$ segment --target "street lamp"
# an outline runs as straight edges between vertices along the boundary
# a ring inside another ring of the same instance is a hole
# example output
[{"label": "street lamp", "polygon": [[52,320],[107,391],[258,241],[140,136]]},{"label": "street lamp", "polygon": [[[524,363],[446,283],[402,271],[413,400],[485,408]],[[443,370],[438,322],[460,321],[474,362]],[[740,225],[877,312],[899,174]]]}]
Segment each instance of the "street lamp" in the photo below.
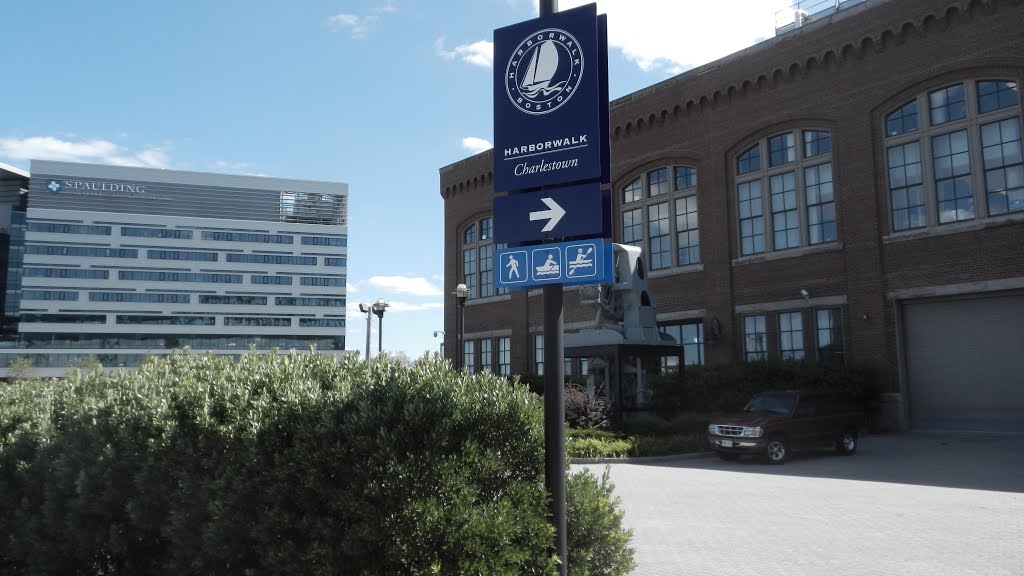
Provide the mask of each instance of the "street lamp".
[{"label": "street lamp", "polygon": [[441,356],[444,357],[444,344],[445,330],[433,331],[433,335],[436,339],[440,333],[442,339],[439,350]]},{"label": "street lamp", "polygon": [[373,305],[360,303],[359,308],[360,312],[367,314],[366,327],[366,362],[369,363],[370,353],[371,324],[373,309]]},{"label": "street lamp", "polygon": [[455,365],[457,370],[462,370],[464,361],[464,346],[463,342],[464,334],[464,305],[469,293],[468,287],[464,284],[460,283],[452,293],[456,296],[457,307],[456,310],[456,324],[457,334],[455,355]]},{"label": "street lamp", "polygon": [[382,348],[382,321],[385,310],[389,305],[383,298],[378,298],[378,300],[372,305],[373,313],[378,316],[379,323],[378,328],[378,355],[381,354]]}]

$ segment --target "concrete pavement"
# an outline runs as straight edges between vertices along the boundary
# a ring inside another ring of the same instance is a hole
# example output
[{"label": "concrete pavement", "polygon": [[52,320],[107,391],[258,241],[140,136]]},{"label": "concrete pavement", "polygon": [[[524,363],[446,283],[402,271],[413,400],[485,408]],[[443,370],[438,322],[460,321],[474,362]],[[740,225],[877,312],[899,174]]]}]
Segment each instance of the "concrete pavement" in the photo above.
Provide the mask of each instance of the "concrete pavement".
[{"label": "concrete pavement", "polygon": [[[848,458],[825,453],[797,456],[783,466],[770,466],[754,458],[725,463],[714,457],[644,460],[610,465],[617,495],[622,498],[627,526],[633,529],[639,576],[681,575],[780,576],[955,575],[1024,576],[1024,437],[912,434],[862,437],[858,454]],[[574,465],[601,473],[603,464]]]}]

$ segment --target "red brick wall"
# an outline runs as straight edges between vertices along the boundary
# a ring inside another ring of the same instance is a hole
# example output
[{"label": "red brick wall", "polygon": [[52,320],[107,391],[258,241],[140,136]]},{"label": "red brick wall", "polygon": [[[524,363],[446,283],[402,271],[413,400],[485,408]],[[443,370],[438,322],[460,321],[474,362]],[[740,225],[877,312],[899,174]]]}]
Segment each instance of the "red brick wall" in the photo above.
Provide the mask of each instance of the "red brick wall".
[{"label": "red brick wall", "polygon": [[[1024,4],[1019,0],[894,0],[864,4],[828,22],[805,27],[615,101],[611,110],[612,187],[615,191],[648,169],[680,163],[697,167],[702,271],[653,277],[650,284],[660,314],[705,309],[707,318],[718,317],[724,330],[722,342],[706,349],[708,362],[742,358],[742,336],[735,306],[799,299],[800,288],[816,297],[845,297],[847,355],[851,363],[874,365],[890,376],[890,388],[896,387],[895,323],[887,292],[902,288],[1024,276],[1024,222],[1018,221],[951,234],[888,242],[887,189],[881,126],[885,114],[908,99],[947,80],[990,74],[1024,80]],[[735,155],[759,139],[781,130],[820,125],[832,131],[834,177],[840,243],[834,251],[737,263],[737,211],[733,173]],[[490,152],[442,168],[440,188],[445,202],[445,290],[453,291],[461,263],[458,231],[465,224],[490,212],[493,195]],[[540,297],[517,294],[509,301],[467,306],[466,332],[513,329],[513,371],[529,371],[532,344],[528,329],[542,325]],[[591,319],[592,309],[579,309],[574,291],[566,293],[566,323]],[[448,341],[454,342],[454,306],[445,306]],[[807,350],[813,348],[813,323],[804,325]],[[769,341],[777,340],[774,314],[769,314]],[[616,229],[620,223],[619,194],[614,194]]]}]

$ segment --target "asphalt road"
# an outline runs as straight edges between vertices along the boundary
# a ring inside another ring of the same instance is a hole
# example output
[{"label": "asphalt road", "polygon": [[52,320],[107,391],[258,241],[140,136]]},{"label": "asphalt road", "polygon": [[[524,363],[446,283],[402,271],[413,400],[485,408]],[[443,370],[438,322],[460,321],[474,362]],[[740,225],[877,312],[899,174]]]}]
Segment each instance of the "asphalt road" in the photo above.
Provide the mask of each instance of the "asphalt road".
[{"label": "asphalt road", "polygon": [[[625,522],[634,532],[638,576],[726,575],[731,576],[862,576],[873,575],[928,576],[1024,576],[1024,437],[912,434],[862,437],[858,453],[848,458],[827,454],[800,455],[781,466],[770,466],[752,457],[729,463],[714,457],[653,459],[611,464],[612,478],[626,514]],[[574,465],[601,473],[605,464]]]}]

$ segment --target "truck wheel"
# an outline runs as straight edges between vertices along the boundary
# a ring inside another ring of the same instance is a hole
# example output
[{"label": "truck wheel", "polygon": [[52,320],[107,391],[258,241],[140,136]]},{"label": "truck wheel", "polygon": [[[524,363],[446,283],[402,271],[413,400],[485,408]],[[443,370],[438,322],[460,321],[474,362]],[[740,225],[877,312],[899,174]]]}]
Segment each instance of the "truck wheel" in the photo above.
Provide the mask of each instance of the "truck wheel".
[{"label": "truck wheel", "polygon": [[788,459],[789,453],[789,447],[786,438],[782,436],[775,436],[769,439],[765,451],[765,455],[770,464],[782,464]]},{"label": "truck wheel", "polygon": [[858,443],[858,435],[856,430],[850,429],[844,432],[837,442],[837,452],[842,455],[851,455],[856,452]]}]

